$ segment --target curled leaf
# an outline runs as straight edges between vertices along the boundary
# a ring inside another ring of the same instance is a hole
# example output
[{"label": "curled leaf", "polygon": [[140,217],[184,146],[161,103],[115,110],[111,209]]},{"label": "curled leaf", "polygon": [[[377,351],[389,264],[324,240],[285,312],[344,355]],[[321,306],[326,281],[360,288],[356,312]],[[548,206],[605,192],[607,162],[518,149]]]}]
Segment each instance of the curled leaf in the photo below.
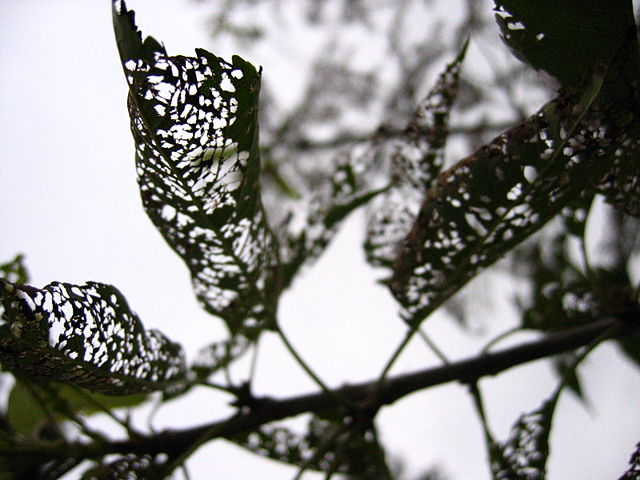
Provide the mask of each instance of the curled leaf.
[{"label": "curled leaf", "polygon": [[33,377],[72,383],[100,393],[120,395],[161,390],[182,378],[185,370],[182,348],[155,330],[145,330],[136,314],[132,312],[122,294],[113,286],[92,282],[80,286],[55,282],[41,289],[0,280],[0,362],[10,369],[18,369]]},{"label": "curled leaf", "polygon": [[122,62],[129,87],[129,110],[136,149],[136,164],[142,201],[147,214],[168,243],[186,263],[191,273],[195,295],[207,311],[224,319],[230,331],[255,338],[261,329],[272,327],[273,314],[280,289],[277,284],[277,244],[267,224],[261,201],[258,175],[260,167],[257,118],[260,75],[252,65],[235,55],[230,63],[202,49],[197,49],[195,57],[169,56],[164,47],[149,36],[144,41],[134,22],[134,12],[128,11],[123,1],[120,8],[114,7],[114,27]]}]

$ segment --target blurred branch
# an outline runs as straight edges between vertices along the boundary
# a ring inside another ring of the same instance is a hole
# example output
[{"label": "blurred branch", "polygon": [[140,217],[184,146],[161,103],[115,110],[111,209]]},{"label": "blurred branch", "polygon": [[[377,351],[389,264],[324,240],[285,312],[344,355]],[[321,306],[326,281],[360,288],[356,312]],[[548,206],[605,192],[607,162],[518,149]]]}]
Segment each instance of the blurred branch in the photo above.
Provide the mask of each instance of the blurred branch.
[{"label": "blurred branch", "polygon": [[537,340],[493,353],[484,353],[471,358],[444,365],[390,378],[382,385],[376,398],[372,398],[378,380],[351,385],[347,385],[331,391],[308,394],[282,399],[263,397],[255,398],[251,409],[242,409],[228,419],[182,430],[166,430],[150,436],[143,436],[121,441],[80,444],[44,443],[39,442],[17,446],[0,446],[0,454],[54,459],[67,457],[71,454],[74,458],[95,458],[111,453],[133,453],[139,455],[153,455],[164,452],[174,459],[193,446],[218,438],[232,438],[255,430],[264,424],[305,413],[321,414],[344,407],[338,399],[343,398],[353,404],[359,404],[366,408],[376,410],[383,406],[392,404],[411,393],[446,383],[455,381],[465,384],[471,384],[484,377],[497,374],[513,367],[582,347],[599,337],[610,339],[638,333],[640,319],[635,318],[633,322],[614,319],[597,321],[581,327],[549,334]]},{"label": "blurred branch", "polygon": [[[353,132],[343,134],[324,140],[315,140],[308,138],[302,138],[292,143],[293,147],[299,150],[315,150],[336,148],[356,143],[360,143],[372,140],[390,140],[406,136],[406,131],[403,129],[392,129],[381,127],[374,134],[368,133],[364,134]],[[514,121],[509,122],[495,123],[481,122],[470,125],[454,125],[449,128],[449,135],[461,135],[491,133],[501,132],[514,125]]]}]

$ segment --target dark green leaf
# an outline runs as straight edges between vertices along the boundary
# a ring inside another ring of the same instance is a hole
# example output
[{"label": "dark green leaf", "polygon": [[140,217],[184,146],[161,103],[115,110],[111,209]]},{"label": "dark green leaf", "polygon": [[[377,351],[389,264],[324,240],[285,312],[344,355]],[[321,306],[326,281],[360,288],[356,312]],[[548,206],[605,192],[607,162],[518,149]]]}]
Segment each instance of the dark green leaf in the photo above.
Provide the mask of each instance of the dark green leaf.
[{"label": "dark green leaf", "polygon": [[230,63],[202,49],[196,49],[196,57],[170,56],[159,43],[149,38],[143,41],[132,16],[122,1],[121,9],[114,8],[114,28],[129,88],[129,108],[135,142],[138,179],[144,207],[148,215],[168,243],[182,258],[190,269],[196,296],[207,311],[224,319],[231,332],[255,338],[261,329],[273,327],[273,315],[280,290],[275,277],[278,263],[276,242],[268,227],[260,198],[259,175],[260,167],[257,118],[260,75],[252,65],[235,55]]},{"label": "dark green leaf", "polygon": [[113,286],[92,282],[80,286],[55,282],[41,289],[0,280],[0,361],[10,369],[18,369],[33,377],[72,383],[100,393],[119,395],[164,389],[184,376],[184,361],[182,349],[155,330],[145,330],[136,314],[132,312],[122,294]]},{"label": "dark green leaf", "polygon": [[496,18],[502,32],[503,39],[517,57],[528,63],[536,69],[543,70],[555,77],[565,86],[577,84],[587,71],[597,62],[608,64],[628,37],[629,32],[636,32],[631,0],[496,0]]}]

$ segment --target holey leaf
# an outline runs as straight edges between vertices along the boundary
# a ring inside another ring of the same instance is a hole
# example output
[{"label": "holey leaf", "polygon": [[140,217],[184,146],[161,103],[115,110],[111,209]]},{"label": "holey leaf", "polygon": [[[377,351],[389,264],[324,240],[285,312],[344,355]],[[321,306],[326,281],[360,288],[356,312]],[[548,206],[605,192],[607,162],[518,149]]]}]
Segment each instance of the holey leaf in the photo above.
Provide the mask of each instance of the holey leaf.
[{"label": "holey leaf", "polygon": [[460,53],[439,77],[434,87],[416,109],[402,137],[389,147],[391,151],[388,161],[392,184],[391,188],[372,203],[366,241],[364,246],[368,261],[373,265],[391,267],[397,254],[397,248],[401,241],[408,233],[420,207],[421,202],[433,181],[439,173],[444,162],[445,146],[448,134],[450,112],[457,94],[461,65],[467,49],[466,43]]},{"label": "holey leaf", "polygon": [[377,150],[372,141],[340,152],[333,161],[330,172],[325,180],[311,196],[304,207],[298,210],[303,213],[297,219],[293,210],[278,229],[282,247],[282,287],[288,286],[302,267],[316,260],[323,252],[335,235],[341,222],[351,213],[387,190],[388,186],[374,185],[367,173],[375,160]]},{"label": "holey leaf", "polygon": [[143,39],[134,22],[134,11],[128,11],[123,1],[118,9],[114,2],[114,29],[129,88],[129,109],[136,148],[136,164],[141,195],[146,212],[170,246],[181,256],[190,270],[196,296],[207,311],[224,319],[232,333],[253,337],[272,320],[279,289],[274,283],[277,255],[275,240],[268,227],[260,198],[258,179],[259,164],[257,116],[260,75],[253,66],[235,55],[230,63],[204,50],[196,50],[197,57],[169,56],[164,47],[150,37]]},{"label": "holey leaf", "polygon": [[26,285],[16,284],[0,279],[0,362],[10,369],[18,369],[33,377],[72,383],[99,393],[118,395],[146,392],[168,388],[183,377],[185,369],[182,348],[155,330],[145,330],[136,314],[131,311],[125,299],[117,289],[108,285],[90,282],[80,286],[56,282],[50,284],[41,289]]},{"label": "holey leaf", "polygon": [[551,429],[553,417],[559,396],[560,389],[558,390],[536,410],[523,414],[512,428],[508,440],[502,443],[492,442],[490,446],[490,457],[492,476],[493,480],[544,480],[546,476],[546,463],[550,452],[549,443],[549,436]]},{"label": "holey leaf", "polygon": [[566,90],[537,113],[504,133],[471,155],[440,174],[427,194],[412,228],[402,243],[389,286],[406,310],[403,315],[409,323],[419,322],[479,272],[541,227],[584,190],[601,180],[617,156],[623,154],[622,145],[632,124],[624,124],[617,109],[611,110],[596,101],[606,76],[602,70],[595,70],[584,86]]}]

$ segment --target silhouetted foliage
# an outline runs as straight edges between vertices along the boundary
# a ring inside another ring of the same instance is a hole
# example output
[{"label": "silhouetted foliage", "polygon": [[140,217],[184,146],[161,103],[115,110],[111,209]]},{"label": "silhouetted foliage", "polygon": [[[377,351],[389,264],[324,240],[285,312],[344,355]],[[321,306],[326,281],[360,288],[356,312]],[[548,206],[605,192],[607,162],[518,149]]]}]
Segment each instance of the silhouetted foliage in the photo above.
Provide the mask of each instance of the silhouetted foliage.
[{"label": "silhouetted foliage", "polygon": [[[637,270],[638,180],[640,57],[631,0],[495,0],[494,13],[504,41],[514,55],[545,75],[557,86],[554,93],[536,76],[535,91],[553,96],[540,107],[512,101],[501,120],[488,116],[496,101],[486,87],[463,73],[470,43],[493,27],[478,2],[468,0],[460,23],[445,36],[411,24],[433,6],[433,1],[280,0],[312,29],[331,26],[341,33],[320,48],[308,66],[314,73],[292,108],[280,105],[274,85],[262,85],[263,71],[237,55],[228,60],[199,48],[193,57],[171,56],[158,40],[143,36],[124,1],[113,1],[113,25],[126,81],[139,187],[144,209],[156,228],[189,269],[195,295],[204,310],[227,325],[228,339],[208,339],[197,358],[187,366],[181,346],[144,326],[117,288],[92,281],[79,286],[56,281],[40,289],[30,285],[22,255],[0,267],[0,363],[14,382],[0,419],[0,478],[60,478],[82,463],[82,479],[169,478],[203,443],[224,438],[254,453],[293,466],[299,479],[307,469],[350,478],[399,479],[402,470],[385,449],[375,424],[379,409],[417,391],[454,380],[469,387],[485,435],[489,470],[494,479],[545,479],[555,408],[566,386],[583,398],[578,366],[602,341],[616,341],[631,361],[640,367]],[[364,252],[367,262],[384,272],[384,283],[397,301],[405,335],[381,371],[369,381],[331,390],[293,347],[279,324],[278,301],[303,269],[321,255],[347,217],[360,208],[368,218]],[[481,354],[450,363],[421,329],[435,311],[460,307],[461,288],[505,255],[510,259],[511,275],[525,275],[529,291],[518,299],[521,317],[515,331],[536,330],[539,339],[495,352],[493,338]],[[478,380],[539,358],[552,358],[558,385],[538,409],[520,415],[506,440],[496,439],[489,425]],[[152,392],[160,392],[159,403],[178,398],[200,384],[231,394],[235,414],[200,427],[138,432],[114,410],[149,403]],[[286,398],[254,396],[250,378],[232,384],[228,367],[256,347],[266,332],[274,333],[318,387],[315,393]],[[250,45],[274,34],[270,23],[279,11],[267,2],[238,0],[219,4],[213,18],[217,36],[230,35]],[[443,361],[443,365],[393,377],[389,372],[410,341],[419,334]],[[587,256],[587,220],[599,200],[607,202],[603,219],[610,233],[608,262],[593,264]],[[357,67],[358,28],[381,41],[381,64]],[[496,71],[493,86],[512,100],[512,82],[531,74],[527,67],[512,65],[507,72]],[[95,412],[107,413],[127,434],[116,441],[86,421]],[[306,425],[297,431],[282,420],[309,413]],[[473,153],[453,159],[448,149],[452,141]],[[638,451],[622,479],[638,478]],[[419,478],[440,480],[445,475],[436,467]],[[424,84],[437,68],[440,73],[429,90]],[[268,15],[247,14],[275,9]]]}]

